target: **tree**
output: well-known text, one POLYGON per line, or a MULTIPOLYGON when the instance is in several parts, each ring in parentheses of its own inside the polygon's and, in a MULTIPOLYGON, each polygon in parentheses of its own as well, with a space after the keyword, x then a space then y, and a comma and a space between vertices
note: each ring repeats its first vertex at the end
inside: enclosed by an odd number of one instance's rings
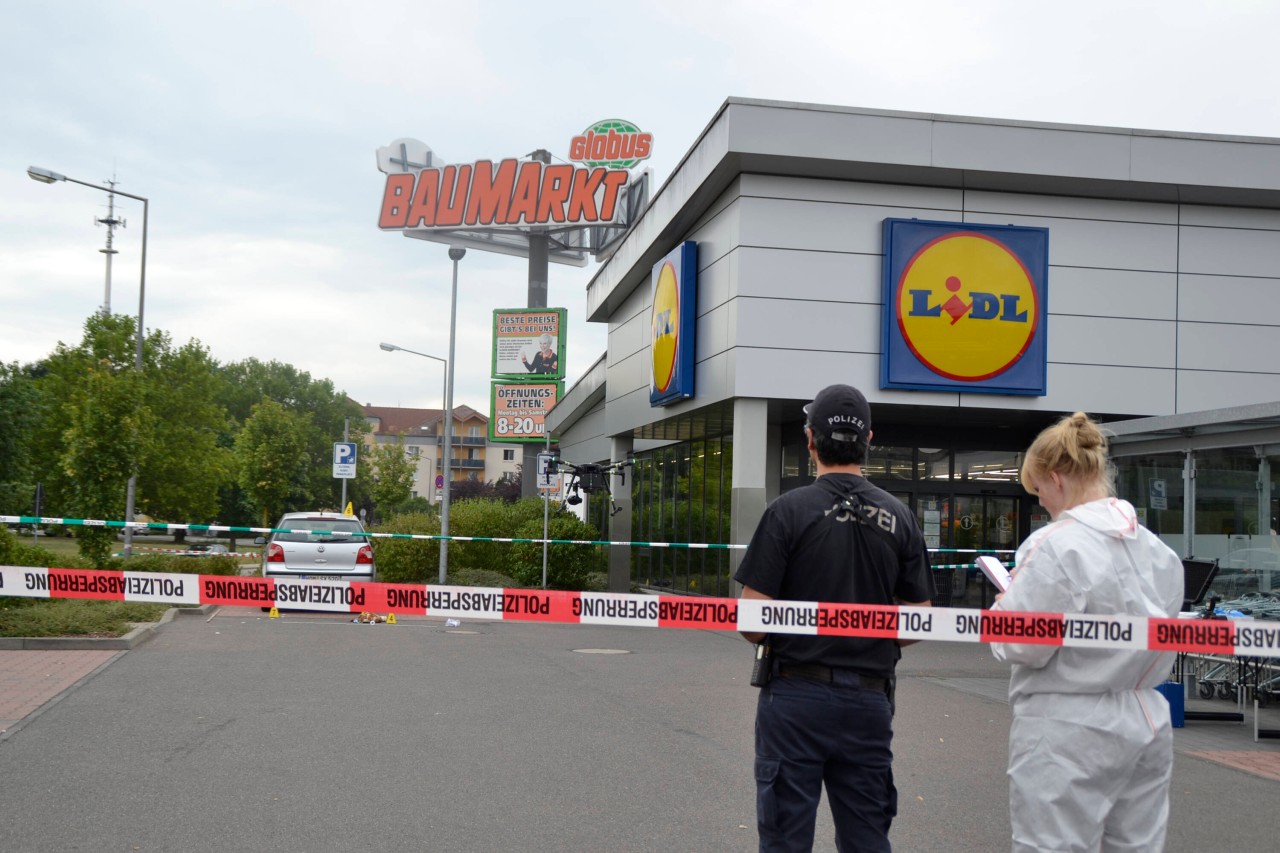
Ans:
MULTIPOLYGON (((349 419, 350 440, 359 442, 368 430, 361 407, 341 393, 336 392, 330 380, 313 380, 308 373, 299 371, 293 366, 274 361, 264 363, 252 358, 223 366, 220 371, 225 381, 220 390, 220 402, 226 409, 234 432, 247 422, 256 404, 270 400, 285 410, 306 417, 303 438, 310 463, 298 478, 287 508, 301 510, 335 506, 340 502, 341 482, 333 477, 331 464, 333 443, 343 439, 345 421, 349 419)), ((233 490, 223 496, 232 502, 224 502, 223 511, 230 518, 244 504, 233 490)))
POLYGON ((404 451, 404 437, 402 433, 391 443, 380 444, 374 447, 370 454, 374 476, 370 491, 375 508, 381 517, 388 517, 399 507, 410 499, 416 467, 404 451))
POLYGON ((221 443, 228 430, 228 419, 218 400, 222 378, 206 350, 194 340, 174 351, 166 334, 157 343, 154 367, 146 377, 144 401, 155 417, 155 433, 139 470, 139 504, 151 515, 176 521, 203 522, 215 521, 219 508, 219 489, 236 480, 232 450, 221 443))
MULTIPOLYGON (((70 487, 65 497, 69 514, 89 519, 118 519, 124 516, 127 482, 134 473, 136 461, 142 457, 154 434, 151 412, 138 403, 142 379, 135 370, 117 371, 104 359, 90 370, 65 407, 69 422, 60 461, 70 487)), ((78 534, 78 545, 81 554, 98 566, 104 566, 111 555, 115 535, 109 528, 85 527, 78 534)))
POLYGON ((306 491, 308 474, 312 466, 312 458, 308 451, 309 416, 290 411, 273 400, 267 399, 255 405, 236 438, 235 450, 240 486, 259 509, 263 527, 299 503, 299 496, 306 491))
POLYGON ((0 365, 0 512, 7 514, 27 514, 32 508, 36 480, 30 443, 37 419, 38 390, 30 370, 22 368, 16 363, 0 365))
MULTIPOLYGON (((44 484, 46 514, 56 516, 80 516, 84 511, 74 506, 76 486, 67 472, 65 455, 73 449, 68 446, 68 424, 73 421, 76 402, 87 400, 84 388, 94 374, 122 375, 134 372, 134 319, 123 316, 94 314, 85 321, 82 340, 74 347, 60 342, 49 357, 31 368, 36 390, 32 414, 33 421, 28 443, 33 477, 44 484)), ((107 432, 100 445, 104 452, 114 452, 110 445, 112 426, 106 423, 107 432)), ((126 476, 120 485, 120 516, 124 506, 126 476)), ((116 456, 132 463, 136 456, 122 457, 116 456)), ((105 376, 99 375, 98 380, 104 382, 105 376)))

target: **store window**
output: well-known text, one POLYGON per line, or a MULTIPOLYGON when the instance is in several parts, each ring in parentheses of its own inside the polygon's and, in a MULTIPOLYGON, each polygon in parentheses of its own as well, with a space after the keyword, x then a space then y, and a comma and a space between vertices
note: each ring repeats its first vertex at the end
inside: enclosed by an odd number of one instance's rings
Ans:
MULTIPOLYGON (((637 541, 727 544, 731 528, 732 435, 683 442, 638 455, 629 477, 632 494, 632 537, 637 541)), ((725 549, 705 549, 636 547, 632 549, 632 581, 643 586, 719 596, 733 595, 729 566, 729 552, 725 549)))
POLYGON ((887 447, 871 446, 867 460, 863 467, 864 473, 868 478, 890 480, 911 480, 913 476, 913 459, 914 449, 910 447, 887 447))
POLYGON ((1165 453, 1114 458, 1116 495, 1135 505, 1140 522, 1157 535, 1176 552, 1184 555, 1184 490, 1183 485, 1184 453, 1165 453))
POLYGON ((1023 454, 1010 451, 960 451, 955 454, 955 479, 961 481, 1015 483, 1019 482, 1019 472, 1023 454))
POLYGON ((919 448, 916 465, 916 477, 920 480, 933 480, 948 481, 951 477, 950 467, 951 457, 949 450, 933 448, 919 448))

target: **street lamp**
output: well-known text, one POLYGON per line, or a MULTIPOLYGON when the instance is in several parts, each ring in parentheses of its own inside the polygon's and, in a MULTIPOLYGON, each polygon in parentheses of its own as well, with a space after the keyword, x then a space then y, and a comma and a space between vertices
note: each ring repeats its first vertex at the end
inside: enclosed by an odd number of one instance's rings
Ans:
MULTIPOLYGON (((448 255, 452 263, 452 281, 448 361, 447 366, 445 429, 444 436, 444 489, 442 505, 442 536, 448 533, 451 484, 451 449, 455 354, 458 272, 458 263, 466 255, 466 249, 459 247, 449 247, 448 255)), ((440 582, 444 585, 447 565, 447 539, 442 539, 440 554, 440 582)))
MULTIPOLYGON (((140 375, 143 368, 143 326, 144 316, 148 218, 149 202, 147 198, 121 191, 116 188, 77 180, 44 168, 30 166, 27 171, 30 178, 43 183, 70 182, 143 202, 143 217, 141 251, 139 303, 135 341, 135 369, 140 375)), ((135 459, 133 473, 128 482, 126 499, 125 522, 133 522, 137 482, 137 460, 135 459)), ((124 557, 129 558, 132 552, 132 527, 126 525, 124 532, 124 557)))
MULTIPOLYGON (((442 389, 442 416, 445 422, 445 428, 442 453, 443 457, 443 485, 441 491, 441 536, 448 536, 448 511, 450 499, 449 485, 450 481, 451 426, 452 422, 449 387, 449 369, 450 361, 439 357, 405 348, 391 343, 383 342, 378 345, 384 351, 391 352, 400 351, 440 361, 444 372, 444 381, 442 389)), ((446 581, 447 565, 447 539, 440 539, 439 583, 443 585, 446 581)))

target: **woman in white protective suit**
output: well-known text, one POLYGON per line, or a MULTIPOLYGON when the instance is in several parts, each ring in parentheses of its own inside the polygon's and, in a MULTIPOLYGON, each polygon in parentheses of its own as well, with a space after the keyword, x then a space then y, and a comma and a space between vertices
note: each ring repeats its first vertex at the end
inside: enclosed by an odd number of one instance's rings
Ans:
MULTIPOLYGON (((1009 694, 1013 715, 1009 746, 1010 806, 1014 851, 1162 851, 1168 816, 1168 794, 1173 758, 1169 705, 1153 687, 1168 678, 1174 653, 1007 643, 992 645, 996 658, 1013 663, 1009 694)), ((1106 439, 1096 423, 1079 411, 1040 433, 1026 453, 1020 482, 1051 514, 1052 523, 1034 532, 1018 549, 1013 580, 993 610, 1176 617, 1184 597, 1181 558, 1138 522, 1132 505, 1115 497, 1106 439)))

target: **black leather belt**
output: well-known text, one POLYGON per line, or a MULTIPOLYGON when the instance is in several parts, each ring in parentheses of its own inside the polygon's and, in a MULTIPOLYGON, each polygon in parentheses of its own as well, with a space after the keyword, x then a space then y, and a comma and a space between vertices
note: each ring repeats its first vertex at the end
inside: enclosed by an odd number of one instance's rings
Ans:
MULTIPOLYGON (((783 663, 778 666, 778 676, 785 678, 801 678, 826 683, 832 683, 835 679, 832 668, 824 665, 783 663)), ((886 692, 887 682, 886 678, 868 676, 863 674, 842 670, 857 680, 861 688, 873 690, 880 692, 886 692)))

